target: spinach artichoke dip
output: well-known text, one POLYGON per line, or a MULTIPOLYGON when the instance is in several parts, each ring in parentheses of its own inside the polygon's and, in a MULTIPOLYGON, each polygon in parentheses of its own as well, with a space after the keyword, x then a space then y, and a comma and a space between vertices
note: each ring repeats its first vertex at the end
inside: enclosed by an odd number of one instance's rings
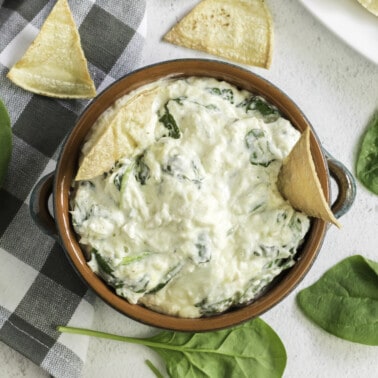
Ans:
POLYGON ((120 135, 122 129, 134 143, 134 150, 119 158, 108 171, 90 179, 75 181, 71 199, 72 222, 81 244, 92 254, 88 265, 123 297, 133 304, 137 303, 159 312, 175 316, 193 318, 220 313, 231 307, 250 302, 281 272, 294 264, 296 252, 309 228, 310 222, 307 216, 294 210, 278 191, 276 181, 282 162, 300 137, 300 133, 271 105, 262 98, 223 82, 210 78, 191 77, 183 79, 167 79, 143 87, 119 100, 103 114, 94 126, 92 137, 83 146, 83 155, 87 153, 104 133, 111 119, 121 112, 127 101, 134 96, 152 96, 149 120, 142 128, 129 127, 121 122, 113 123, 113 135, 120 135))

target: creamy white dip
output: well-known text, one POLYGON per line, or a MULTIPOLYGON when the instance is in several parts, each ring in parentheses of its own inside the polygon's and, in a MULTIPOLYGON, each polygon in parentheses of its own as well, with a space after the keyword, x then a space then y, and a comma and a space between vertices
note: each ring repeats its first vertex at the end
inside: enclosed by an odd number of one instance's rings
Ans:
MULTIPOLYGON (((82 244, 93 251, 89 266, 110 284, 118 294, 132 303, 138 303, 160 312, 182 317, 200 317, 224 311, 230 307, 251 301, 283 270, 293 265, 296 252, 309 228, 309 218, 294 210, 278 191, 276 181, 281 164, 300 136, 299 132, 270 105, 262 99, 227 83, 205 78, 160 81, 155 103, 156 110, 148 127, 153 131, 153 137, 141 142, 136 156, 125 157, 116 162, 112 170, 97 178, 77 183, 71 202, 72 222, 82 244)), ((121 99, 110 109, 96 126, 94 133, 101 129, 125 101, 121 99)))

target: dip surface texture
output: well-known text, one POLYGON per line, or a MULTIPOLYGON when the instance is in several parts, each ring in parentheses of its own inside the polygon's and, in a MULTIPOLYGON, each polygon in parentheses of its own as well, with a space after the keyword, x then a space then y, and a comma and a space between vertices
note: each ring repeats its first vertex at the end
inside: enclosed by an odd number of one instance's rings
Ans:
MULTIPOLYGON (((249 302, 283 270, 293 265, 296 252, 310 226, 308 217, 294 210, 278 191, 276 181, 282 162, 299 138, 300 133, 262 98, 223 82, 206 78, 191 78, 163 81, 147 86, 125 98, 129 98, 146 90, 155 93, 150 120, 143 129, 125 128, 135 142, 135 152, 118 160, 111 170, 91 180, 76 182, 71 201, 72 224, 80 237, 80 243, 91 251, 90 267, 131 303, 139 303, 159 312, 181 317, 199 317, 222 312, 232 306, 249 302)), ((92 138, 84 145, 83 154, 88 150, 114 115, 121 109, 126 100, 121 97, 99 120, 93 129, 92 138)))

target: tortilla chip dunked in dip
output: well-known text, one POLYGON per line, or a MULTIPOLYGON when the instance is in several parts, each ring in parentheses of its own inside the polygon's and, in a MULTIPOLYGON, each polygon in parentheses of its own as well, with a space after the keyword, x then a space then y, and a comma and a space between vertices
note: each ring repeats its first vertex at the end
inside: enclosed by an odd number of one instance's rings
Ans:
POLYGON ((310 130, 308 127, 303 133, 300 139, 288 156, 283 162, 278 178, 278 188, 286 199, 290 202, 292 206, 308 215, 319 218, 332 223, 339 227, 342 227, 333 214, 326 200, 317 175, 315 166, 311 156, 310 141, 310 130))
POLYGON ((142 92, 131 98, 114 113, 112 113, 110 121, 105 114, 105 120, 99 122, 109 122, 106 126, 99 129, 99 133, 91 138, 84 147, 85 153, 82 158, 79 169, 77 173, 76 180, 87 180, 98 176, 111 169, 115 162, 125 155, 132 156, 138 151, 140 152, 144 145, 152 142, 154 136, 153 131, 149 130, 149 126, 156 115, 153 111, 153 103, 156 97, 156 90, 150 89, 142 92))
POLYGON ((143 87, 121 98, 99 118, 83 147, 81 164, 70 200, 71 219, 80 243, 92 255, 88 265, 113 288, 118 295, 155 311, 179 317, 194 318, 216 314, 254 300, 284 270, 295 264, 297 253, 310 226, 310 218, 305 214, 296 210, 281 196, 276 184, 281 165, 300 137, 300 132, 281 116, 278 110, 261 97, 240 89, 226 82, 204 77, 188 77, 176 79, 165 79, 143 87))

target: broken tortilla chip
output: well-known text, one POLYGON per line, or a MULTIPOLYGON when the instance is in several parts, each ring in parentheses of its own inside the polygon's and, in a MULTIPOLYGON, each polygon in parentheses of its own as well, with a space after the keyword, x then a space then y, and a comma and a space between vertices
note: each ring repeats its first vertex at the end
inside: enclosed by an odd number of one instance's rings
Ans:
POLYGON ((80 37, 68 4, 66 0, 58 0, 56 4, 45 21, 38 35, 24 55, 10 70, 7 77, 17 85, 26 90, 38 94, 52 97, 63 98, 93 98, 96 94, 96 89, 88 71, 87 62, 81 46, 80 37))
POLYGON ((272 18, 264 0, 204 0, 195 7, 162 38, 168 42, 189 48, 207 52, 239 63, 266 68, 269 68, 272 57, 273 35, 272 18))
POLYGON ((359 3, 363 6, 370 12, 374 14, 376 16, 378 16, 378 0, 358 0, 359 3))
POLYGON ((279 190, 285 199, 296 209, 310 216, 315 217, 334 224, 338 227, 342 226, 335 217, 331 210, 325 197, 318 177, 316 171, 315 165, 312 158, 310 147, 310 130, 308 127, 303 133, 298 141, 289 154, 284 160, 278 176, 277 186, 279 190))
POLYGON ((157 88, 149 90, 146 90, 133 97, 122 107, 118 111, 110 123, 105 126, 104 130, 100 133, 87 150, 86 154, 82 156, 78 171, 75 180, 88 180, 98 176, 110 170, 115 163, 122 157, 128 156, 132 157, 150 143, 154 142, 154 131, 152 128, 154 124, 154 117, 158 117, 153 111, 153 104, 156 97, 157 88))

